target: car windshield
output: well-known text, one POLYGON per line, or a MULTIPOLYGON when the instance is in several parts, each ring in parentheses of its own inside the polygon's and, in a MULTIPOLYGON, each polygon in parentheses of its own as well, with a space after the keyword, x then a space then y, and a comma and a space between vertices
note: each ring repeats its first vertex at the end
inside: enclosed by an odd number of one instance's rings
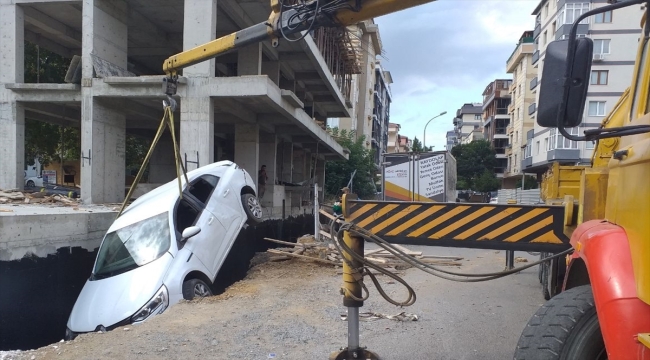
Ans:
POLYGON ((129 271, 158 259, 169 249, 171 236, 169 227, 168 212, 160 214, 135 223, 107 234, 99 250, 96 263, 91 280, 96 280, 113 276, 129 271))

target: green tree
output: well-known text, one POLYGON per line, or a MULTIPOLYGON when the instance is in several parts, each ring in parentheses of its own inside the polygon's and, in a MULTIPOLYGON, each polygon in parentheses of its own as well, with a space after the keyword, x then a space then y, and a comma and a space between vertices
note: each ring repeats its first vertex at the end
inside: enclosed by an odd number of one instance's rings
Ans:
MULTIPOLYGON (((537 189, 538 185, 537 178, 529 175, 526 175, 525 177, 524 190, 533 189, 537 189)), ((518 180, 515 186, 517 188, 521 188, 522 183, 521 179, 519 180, 518 180)))
POLYGON ((487 140, 480 140, 465 144, 460 144, 453 147, 451 151, 456 160, 457 168, 457 190, 473 189, 478 190, 476 182, 485 172, 493 173, 497 162, 496 157, 496 153, 487 140))
POLYGON ((326 162, 325 189, 329 194, 338 194, 341 188, 347 185, 350 179, 351 174, 356 170, 355 176, 353 180, 353 192, 357 194, 360 198, 370 198, 376 191, 375 183, 376 171, 377 171, 374 160, 374 152, 364 146, 365 140, 365 136, 360 136, 355 141, 355 134, 344 129, 340 130, 337 128, 329 128, 328 130, 332 136, 336 139, 339 144, 350 151, 348 160, 334 161, 326 162))
POLYGON ((422 142, 416 137, 415 137, 412 143, 411 150, 411 151, 416 152, 421 152, 432 151, 433 146, 428 147, 424 147, 422 142))
POLYGON ((473 185, 474 190, 481 192, 487 192, 494 191, 498 190, 500 183, 493 171, 486 170, 474 180, 474 187, 473 185))

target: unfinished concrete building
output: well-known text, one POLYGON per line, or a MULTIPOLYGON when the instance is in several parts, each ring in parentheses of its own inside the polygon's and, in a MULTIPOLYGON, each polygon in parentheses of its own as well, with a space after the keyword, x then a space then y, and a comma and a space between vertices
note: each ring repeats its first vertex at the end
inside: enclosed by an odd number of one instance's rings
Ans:
MULTIPOLYGON (((22 188, 24 181, 24 130, 25 118, 81 128, 81 196, 84 203, 112 203, 122 201, 125 195, 125 137, 127 133, 152 138, 162 116, 162 63, 171 55, 266 20, 271 10, 269 0, 18 0, 0 0, 0 188, 22 188), (24 46, 26 40, 67 58, 80 57, 78 81, 60 84, 24 83, 24 46)), ((354 102, 351 79, 353 74, 361 71, 361 52, 345 33, 335 29, 320 29, 298 42, 281 41, 279 48, 273 48, 269 42, 259 43, 184 69, 179 81, 175 119, 182 160, 189 170, 223 159, 234 160, 254 177, 262 164, 266 165, 269 181, 262 205, 277 212, 284 202, 286 207, 303 205, 306 198, 295 184, 306 185, 311 179, 323 184, 325 160, 347 158, 345 151, 324 129, 326 118, 351 116, 354 102)), ((159 184, 176 178, 171 138, 167 136, 157 146, 151 162, 149 182, 159 184)))
POLYGON ((508 108, 511 102, 511 98, 509 91, 513 81, 509 79, 497 79, 487 85, 483 93, 483 137, 488 140, 496 152, 497 164, 494 171, 498 179, 502 179, 507 167, 506 149, 509 145, 509 141, 507 133, 507 128, 510 122, 510 117, 508 113, 508 108))

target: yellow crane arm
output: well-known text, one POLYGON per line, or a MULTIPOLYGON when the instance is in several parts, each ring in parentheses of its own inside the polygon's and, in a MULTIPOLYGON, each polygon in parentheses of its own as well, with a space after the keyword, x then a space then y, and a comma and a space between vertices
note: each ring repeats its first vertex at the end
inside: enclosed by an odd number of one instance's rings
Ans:
POLYGON ((165 82, 164 91, 169 95, 173 95, 176 89, 175 78, 179 70, 184 68, 221 55, 235 49, 265 40, 271 40, 274 47, 278 45, 278 38, 325 26, 335 26, 344 27, 377 17, 432 2, 437 0, 327 0, 313 1, 299 7, 288 7, 282 8, 278 0, 271 0, 272 11, 268 20, 174 55, 165 60, 163 64, 163 70, 169 77, 165 82))

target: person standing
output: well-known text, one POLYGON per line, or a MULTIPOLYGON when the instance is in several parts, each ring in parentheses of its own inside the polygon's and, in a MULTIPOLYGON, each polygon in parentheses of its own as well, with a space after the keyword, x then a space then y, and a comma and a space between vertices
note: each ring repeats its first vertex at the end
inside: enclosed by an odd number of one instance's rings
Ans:
POLYGON ((268 180, 268 177, 266 171, 266 165, 262 165, 260 170, 258 172, 258 187, 259 199, 262 199, 264 195, 266 188, 266 184, 268 180))

